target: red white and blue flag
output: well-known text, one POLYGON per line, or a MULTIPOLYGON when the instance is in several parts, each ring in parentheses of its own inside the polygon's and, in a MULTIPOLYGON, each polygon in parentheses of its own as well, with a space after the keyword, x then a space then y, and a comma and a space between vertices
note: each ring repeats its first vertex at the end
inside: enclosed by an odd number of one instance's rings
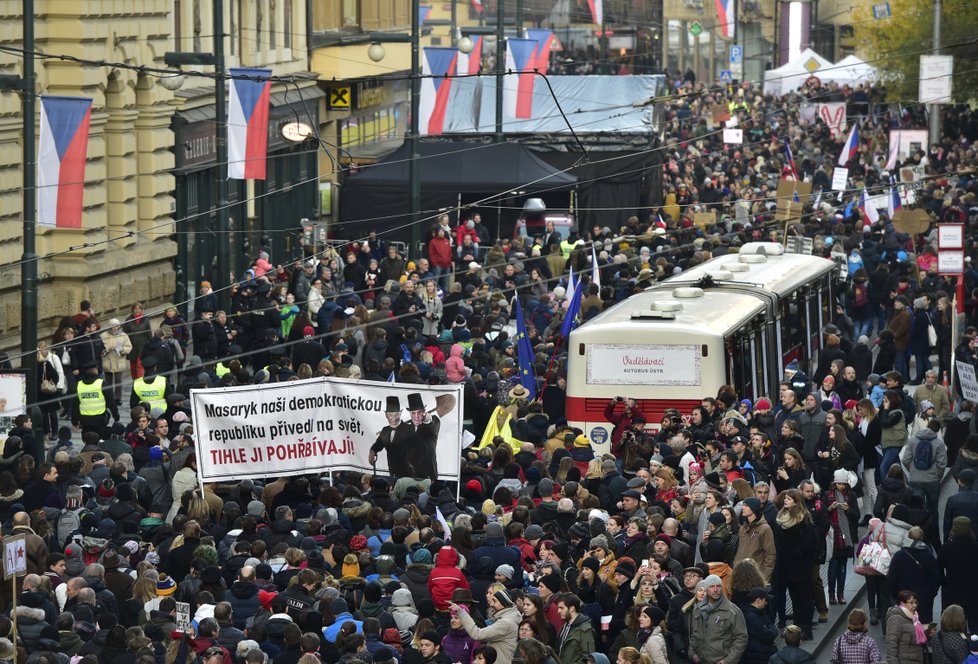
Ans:
POLYGON ((858 123, 854 123, 843 147, 838 160, 838 165, 844 167, 854 158, 858 152, 859 144, 858 123))
POLYGON ((228 71, 231 77, 228 107, 227 142, 228 150, 228 178, 264 180, 266 176, 268 121, 271 82, 269 78, 273 72, 268 69, 233 68, 228 71))
POLYGON ((430 14, 432 10, 432 5, 419 5, 419 22, 422 26, 430 14))
POLYGON ((598 25, 602 25, 604 21, 603 14, 603 0, 588 0, 588 3, 594 24, 598 25))
POLYGON ((863 213, 864 218, 867 224, 874 225, 879 222, 879 214, 874 202, 870 200, 864 187, 859 203, 859 206, 863 213))
POLYGON ((508 38, 506 48, 506 67, 507 73, 504 84, 504 109, 507 117, 514 118, 529 119, 532 114, 532 101, 535 76, 532 71, 537 43, 536 40, 521 38, 508 38))
POLYGON ((37 179, 37 224, 61 228, 81 228, 87 146, 92 102, 89 98, 52 96, 41 96, 40 135, 36 175, 37 179))
POLYGON ((535 41, 536 45, 533 56, 533 63, 531 68, 534 68, 545 74, 547 73, 550 55, 554 38, 554 33, 548 29, 526 29, 526 37, 535 41))
POLYGON ((889 190, 887 210, 888 216, 892 220, 895 212, 903 207, 900 193, 898 189, 895 185, 895 178, 891 178, 891 186, 889 190))
POLYGON ((458 50, 450 47, 425 47, 423 51, 421 92, 419 120, 419 134, 424 135, 437 135, 443 133, 445 119, 452 82, 452 74, 456 71, 458 50))
POLYGON ((722 37, 728 39, 732 39, 735 37, 736 21, 736 0, 715 0, 715 4, 718 18, 718 27, 720 28, 722 37))
POLYGON ((484 8, 482 0, 471 0, 471 5, 475 11, 479 14, 483 13, 484 8))
POLYGON ((458 53, 456 73, 459 75, 471 75, 478 74, 480 70, 482 60, 483 36, 478 36, 473 39, 473 47, 471 52, 467 54, 460 51, 458 53))
POLYGON ((786 137, 783 141, 787 162, 790 168, 791 173, 795 180, 799 180, 799 177, 792 151, 791 150, 789 142, 786 137))

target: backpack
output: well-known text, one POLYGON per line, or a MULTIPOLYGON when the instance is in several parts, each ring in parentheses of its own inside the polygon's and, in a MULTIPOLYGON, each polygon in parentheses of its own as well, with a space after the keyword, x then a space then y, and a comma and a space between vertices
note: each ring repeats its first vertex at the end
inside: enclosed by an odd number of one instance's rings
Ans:
POLYGON ((930 469, 934 461, 934 453, 931 439, 919 439, 914 451, 913 460, 913 467, 919 470, 926 470, 930 469))
POLYGON ((868 290, 865 284, 854 284, 853 289, 853 305, 856 307, 862 307, 869 303, 868 290))
POLYGON ((59 546, 63 548, 68 542, 70 536, 81 528, 82 517, 89 511, 85 508, 81 507, 76 509, 63 511, 58 521, 56 532, 59 546))

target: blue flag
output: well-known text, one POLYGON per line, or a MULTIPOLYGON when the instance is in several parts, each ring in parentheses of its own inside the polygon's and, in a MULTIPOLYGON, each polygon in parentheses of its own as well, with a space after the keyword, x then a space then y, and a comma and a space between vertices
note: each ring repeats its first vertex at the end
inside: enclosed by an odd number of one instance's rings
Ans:
POLYGON ((581 305, 581 299, 583 288, 578 287, 575 291, 573 296, 570 302, 564 319, 561 328, 561 335, 564 339, 568 338, 570 333, 574 329, 581 305))
POLYGON ((527 333, 522 308, 517 298, 515 304, 516 330, 516 349, 518 362, 520 383, 530 392, 530 400, 536 399, 536 381, 533 366, 534 351, 527 333))

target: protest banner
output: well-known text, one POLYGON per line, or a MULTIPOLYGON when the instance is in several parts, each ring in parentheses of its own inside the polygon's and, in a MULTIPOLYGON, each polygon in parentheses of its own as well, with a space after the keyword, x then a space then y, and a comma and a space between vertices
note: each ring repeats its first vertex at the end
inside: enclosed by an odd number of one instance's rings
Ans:
POLYGON ((459 480, 462 431, 462 386, 437 386, 379 383, 332 378, 315 378, 306 380, 190 391, 198 448, 198 470, 202 482, 318 473, 337 470, 353 470, 400 477, 459 480))
POLYGON ((978 401, 978 381, 976 377, 975 367, 965 362, 959 361, 955 361, 962 398, 974 402, 978 401))

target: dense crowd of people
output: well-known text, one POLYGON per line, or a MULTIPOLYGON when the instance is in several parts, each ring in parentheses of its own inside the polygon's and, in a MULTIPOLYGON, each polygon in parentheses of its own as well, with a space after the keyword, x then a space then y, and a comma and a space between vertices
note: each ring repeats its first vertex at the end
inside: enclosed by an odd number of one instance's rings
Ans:
MULTIPOLYGON (((191 307, 169 307, 155 323, 136 302, 128 319, 102 322, 87 301, 37 354, 43 423, 19 416, 0 455, 0 516, 9 534, 23 535, 28 574, 16 580, 16 647, 9 618, 0 618, 0 661, 118 663, 568 664, 771 664, 813 661, 803 647, 836 604, 848 604, 851 573, 864 578, 869 610, 853 609, 831 659, 844 664, 963 661, 978 623, 978 579, 975 575, 978 449, 973 403, 954 399, 948 389, 956 282, 937 273, 935 233, 908 235, 896 229, 884 210, 875 224, 827 190, 841 140, 799 114, 800 102, 816 98, 850 101, 864 141, 849 165, 853 191, 886 183, 884 129, 920 123, 913 108, 897 111, 881 104, 876 90, 809 89, 777 100, 751 88, 721 91, 678 81, 667 111, 664 205, 648 214, 563 235, 550 225, 536 238, 494 239, 477 214, 437 218, 424 256, 410 260, 375 234, 289 266, 260 254, 224 309, 206 281, 191 307), (749 400, 727 385, 688 412, 651 413, 628 393, 608 402, 603 415, 612 426, 610 454, 600 454, 564 413, 566 358, 557 338, 568 304, 568 268, 580 277, 583 321, 652 283, 755 240, 782 240, 783 222, 772 223, 775 187, 788 167, 814 183, 819 201, 786 231, 814 239, 814 253, 846 264, 847 272, 819 353, 807 366, 788 365, 779 393, 749 400), (186 395, 190 389, 287 381, 315 376, 464 386, 464 415, 478 441, 500 406, 512 418, 511 435, 483 441, 464 451, 460 483, 346 473, 198 485, 194 429, 186 395), (726 148, 714 124, 718 104, 739 117, 748 144, 726 148), (520 359, 509 331, 516 299, 521 303, 534 357, 520 359), (538 398, 531 401, 517 374, 521 359, 536 369, 538 398), (941 482, 949 470, 960 490, 938 511, 941 482), (693 224, 694 213, 715 211, 713 224, 693 224), (792 168, 783 157, 785 136, 799 162, 792 168), (877 623, 886 628, 880 645, 866 631, 877 623), (943 601, 939 625, 933 625, 937 592, 943 601), (592 283, 591 246, 601 284, 592 283)), ((939 219, 975 226, 974 117, 964 109, 945 118, 945 141, 905 158, 927 170, 913 190, 918 204, 939 219)), ((968 261, 957 359, 978 366, 975 274, 968 261)), ((966 232, 966 256, 975 257, 974 233, 966 232)), ((2 599, 9 609, 15 598, 8 583, 2 599)))

